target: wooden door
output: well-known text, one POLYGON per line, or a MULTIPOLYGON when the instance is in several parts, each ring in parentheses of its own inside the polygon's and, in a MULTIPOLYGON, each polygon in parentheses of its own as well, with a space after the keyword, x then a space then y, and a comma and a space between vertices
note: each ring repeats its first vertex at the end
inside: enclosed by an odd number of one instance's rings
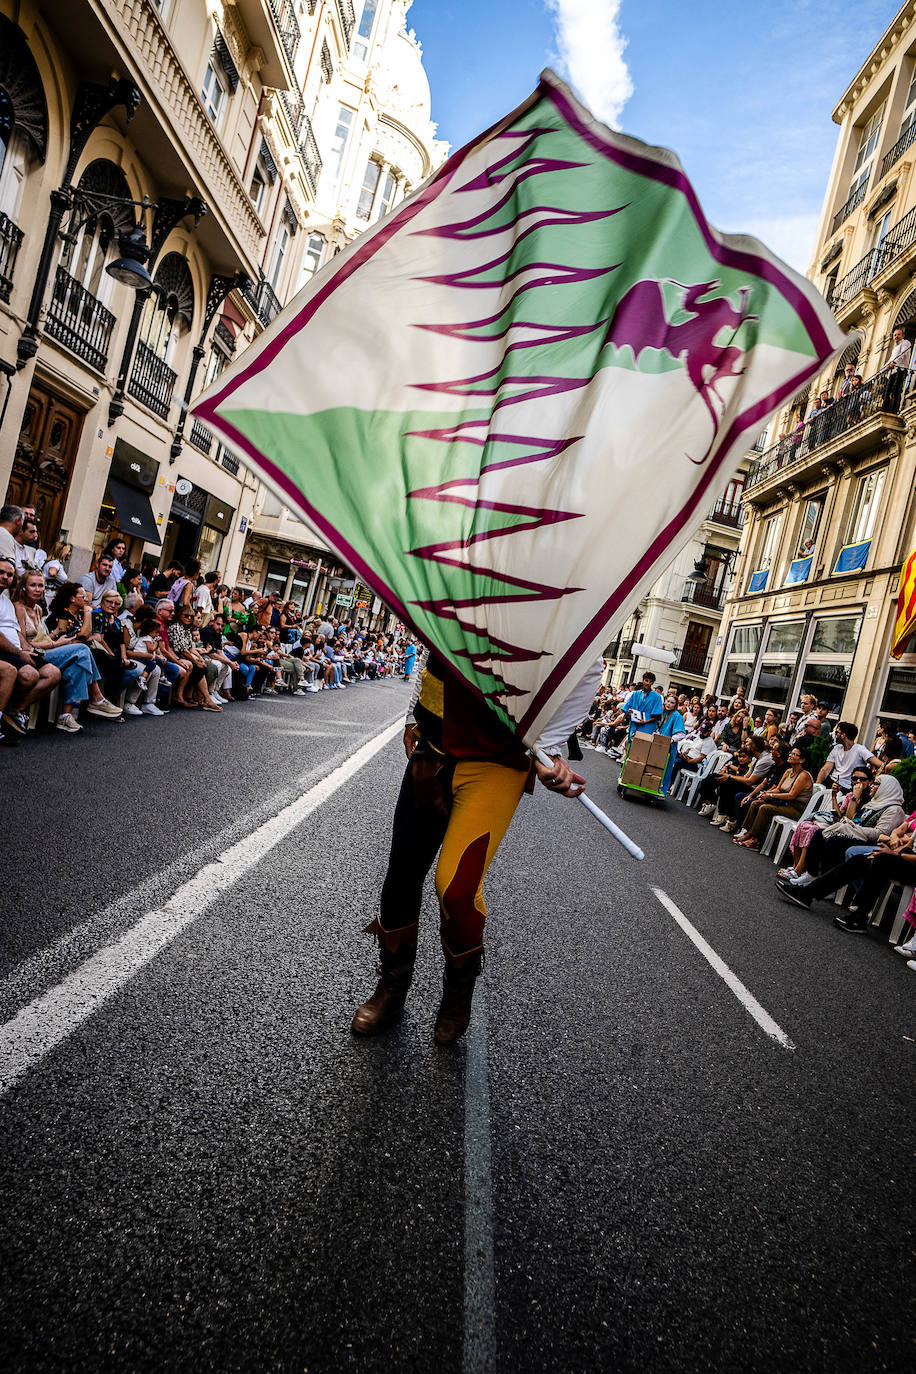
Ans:
POLYGON ((85 415, 75 406, 37 383, 33 383, 26 407, 5 502, 19 505, 34 506, 39 524, 41 546, 49 551, 58 538, 85 415))
POLYGON ((696 659, 705 661, 712 633, 712 627, 696 622, 689 622, 685 637, 683 649, 684 654, 696 659))

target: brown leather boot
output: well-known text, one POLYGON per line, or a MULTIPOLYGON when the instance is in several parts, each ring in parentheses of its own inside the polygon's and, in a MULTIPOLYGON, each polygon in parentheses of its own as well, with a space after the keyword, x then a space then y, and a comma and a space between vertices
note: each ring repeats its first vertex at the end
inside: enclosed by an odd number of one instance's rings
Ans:
POLYGON ((443 978, 443 993, 434 1028, 434 1038, 439 1045, 451 1044, 465 1034, 470 1021, 471 1009, 475 982, 481 971, 483 960, 483 950, 479 949, 463 955, 453 956, 446 951, 446 960, 443 978))
POLYGON ((367 1036, 377 1034, 400 1019, 414 971, 418 928, 416 923, 393 931, 384 931, 377 918, 365 929, 378 937, 380 958, 377 970, 379 980, 372 996, 357 1009, 351 1024, 352 1033, 367 1036))

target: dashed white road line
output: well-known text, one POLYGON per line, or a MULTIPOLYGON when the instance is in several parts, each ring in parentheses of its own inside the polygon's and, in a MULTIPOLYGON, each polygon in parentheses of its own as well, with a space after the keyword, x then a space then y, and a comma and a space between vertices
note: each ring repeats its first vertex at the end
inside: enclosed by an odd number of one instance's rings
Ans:
POLYGON ((695 928, 673 900, 660 888, 652 887, 653 893, 716 972, 723 980, 749 1014, 767 1035, 784 1049, 795 1050, 796 1046, 741 981, 695 928))
POLYGON ((467 1040, 465 1075, 464 1187, 465 1197, 463 1374, 489 1374, 496 1366, 494 1223, 493 1214, 491 1121, 485 985, 481 979, 477 985, 474 1016, 467 1040))
POLYGON ((80 1026, 211 905, 359 771, 404 728, 400 718, 371 739, 317 784, 202 868, 159 907, 148 912, 119 939, 100 950, 57 985, 27 1005, 0 1028, 0 1096, 80 1026))

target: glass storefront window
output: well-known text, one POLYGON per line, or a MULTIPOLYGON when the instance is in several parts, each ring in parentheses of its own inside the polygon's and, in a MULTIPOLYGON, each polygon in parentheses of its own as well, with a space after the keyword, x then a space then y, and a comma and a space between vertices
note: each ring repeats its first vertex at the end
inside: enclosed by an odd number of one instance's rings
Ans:
POLYGON ((755 656, 760 643, 762 627, 759 623, 752 625, 739 625, 734 628, 728 651, 728 656, 746 656, 751 658, 755 656))
POLYGON ((861 624, 861 617, 854 616, 815 620, 815 629, 810 651, 811 654, 854 654, 861 624))
POLYGON ((882 700, 878 715, 882 719, 887 718, 907 724, 916 722, 916 668, 910 667, 892 666, 882 700))
POLYGON ((739 686, 743 686, 746 693, 749 688, 753 669, 753 659, 730 661, 727 666, 719 688, 718 696, 729 698, 734 696, 739 686))
POLYGON ((770 625, 768 632, 766 647, 766 652, 770 654, 797 654, 800 646, 804 628, 804 621, 799 620, 787 623, 775 623, 770 625))
POLYGON ((795 670, 795 664, 763 661, 761 664, 756 687, 755 704, 760 703, 769 706, 784 708, 787 701, 792 678, 795 670))
POLYGON ((201 536, 198 548, 197 556, 201 564, 202 573, 220 570, 218 561, 222 546, 223 536, 220 531, 204 524, 201 531, 201 536))
POLYGON ((814 696, 817 701, 827 702, 831 716, 840 716, 848 682, 850 669, 848 663, 807 662, 798 690, 799 699, 806 693, 814 696))

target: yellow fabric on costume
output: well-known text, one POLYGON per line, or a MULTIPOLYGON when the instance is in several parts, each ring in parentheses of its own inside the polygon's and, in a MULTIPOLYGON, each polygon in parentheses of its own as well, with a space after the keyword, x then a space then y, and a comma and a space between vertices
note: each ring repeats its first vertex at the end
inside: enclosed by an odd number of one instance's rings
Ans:
POLYGON ((527 774, 518 769, 487 761, 461 760, 455 766, 452 782, 452 807, 436 870, 436 889, 440 904, 442 942, 448 952, 455 955, 469 952, 482 946, 486 909, 481 889, 486 872, 508 828, 525 788, 527 774))

